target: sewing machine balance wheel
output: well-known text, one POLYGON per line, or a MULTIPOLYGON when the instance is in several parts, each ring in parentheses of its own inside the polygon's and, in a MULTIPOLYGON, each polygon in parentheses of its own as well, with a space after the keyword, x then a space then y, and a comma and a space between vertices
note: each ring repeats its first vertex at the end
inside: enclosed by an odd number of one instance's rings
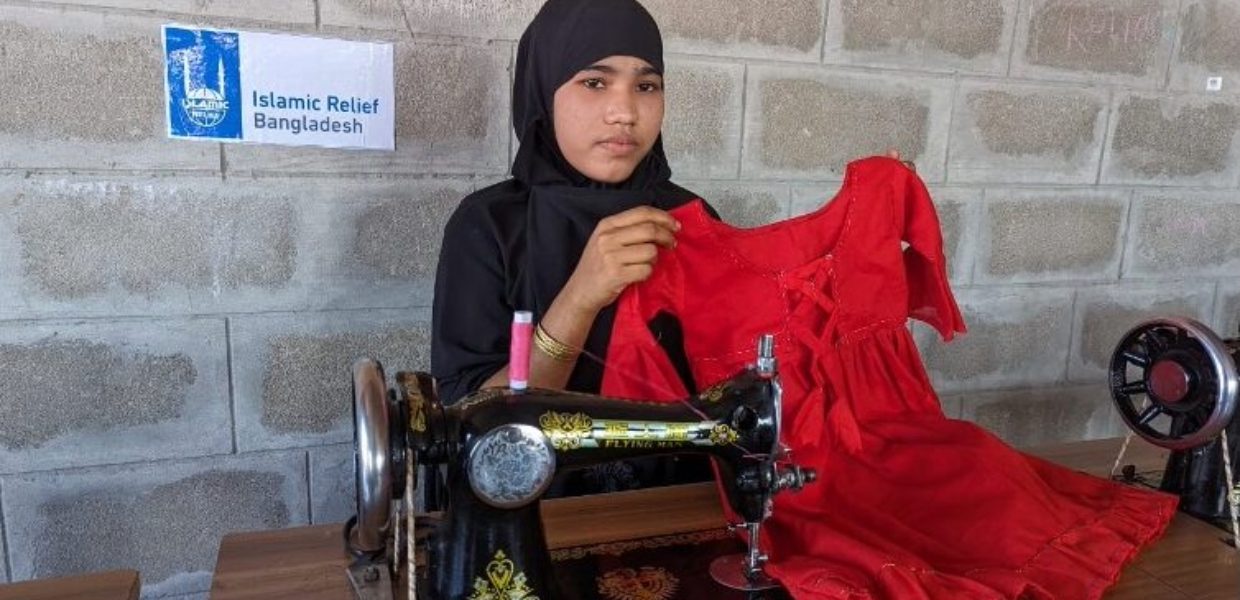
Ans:
POLYGON ((1109 382, 1113 399, 1123 419, 1136 434, 1156 445, 1175 450, 1195 448, 1212 440, 1230 423, 1235 413, 1240 381, 1225 342, 1203 324, 1189 318, 1160 318, 1144 322, 1128 332, 1116 347, 1110 362, 1109 382))
MULTIPOLYGON (((393 501, 409 500, 413 456, 405 451, 407 442, 402 425, 408 420, 407 407, 390 397, 383 366, 373 359, 359 359, 352 365, 355 473, 357 515, 345 527, 346 546, 355 559, 348 570, 351 585, 361 598, 391 598, 391 573, 387 566, 386 557, 400 558, 403 550, 411 555, 412 547, 403 548, 398 543, 389 548, 389 540, 401 538, 400 531, 403 525, 412 528, 412 522, 405 524, 393 501)), ((413 539, 413 531, 409 530, 407 538, 413 539)))
POLYGON ((397 488, 390 449, 393 432, 389 425, 391 418, 385 378, 382 367, 376 360, 363 359, 355 362, 352 368, 354 401, 353 408, 354 427, 357 522, 350 536, 350 548, 363 552, 380 552, 384 550, 384 533, 388 525, 393 491, 397 488))

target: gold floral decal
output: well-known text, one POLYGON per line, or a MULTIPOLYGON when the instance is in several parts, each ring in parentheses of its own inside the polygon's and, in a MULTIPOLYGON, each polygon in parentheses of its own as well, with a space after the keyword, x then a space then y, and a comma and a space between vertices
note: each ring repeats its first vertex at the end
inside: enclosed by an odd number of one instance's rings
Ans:
POLYGON ((619 556, 631 550, 661 548, 670 546, 689 545, 694 545, 702 543, 733 538, 734 536, 725 529, 718 529, 684 534, 679 534, 619 542, 611 542, 589 546, 582 546, 551 551, 552 560, 556 562, 579 559, 593 555, 602 555, 619 556))
POLYGON ((474 392, 462 398, 453 405, 455 410, 463 411, 472 406, 485 403, 495 398, 503 396, 505 392, 499 388, 485 388, 474 392))
POLYGON ((426 400, 420 389, 416 375, 401 371, 397 376, 399 382, 405 393, 406 402, 410 410, 409 427, 413 432, 423 433, 427 430, 426 407, 426 400))
POLYGON ((705 402, 711 404, 717 403, 723 399, 727 386, 726 382, 712 387, 706 390, 700 394, 700 398, 705 402))
POLYGON ((541 428, 551 441, 556 450, 568 450, 580 448, 582 439, 591 437, 593 422, 590 417, 582 413, 562 413, 550 411, 540 416, 539 423, 541 428))
POLYGON ((637 570, 629 568, 615 569, 597 578, 599 594, 610 600, 669 600, 674 597, 680 581, 664 568, 645 566, 637 570))
POLYGON ((473 594, 469 596, 467 600, 539 600, 530 587, 526 584, 526 574, 517 572, 513 562, 507 558, 502 550, 497 550, 494 558, 490 561, 485 569, 485 578, 480 576, 475 578, 473 594))
POLYGON ((724 423, 715 425, 710 434, 710 439, 715 445, 722 446, 731 444, 735 442, 739 439, 739 434, 732 428, 724 423))

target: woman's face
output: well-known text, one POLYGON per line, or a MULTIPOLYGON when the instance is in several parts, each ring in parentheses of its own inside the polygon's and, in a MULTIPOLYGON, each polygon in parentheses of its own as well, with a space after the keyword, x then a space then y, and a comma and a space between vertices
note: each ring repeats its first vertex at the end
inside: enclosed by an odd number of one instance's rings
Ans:
POLYGON ((598 61, 577 73, 555 92, 553 107, 553 121, 556 140, 561 152, 571 166, 590 179, 605 183, 620 183, 629 178, 638 164, 651 150, 660 132, 664 113, 663 81, 650 64, 639 58, 628 56, 611 56, 598 61))

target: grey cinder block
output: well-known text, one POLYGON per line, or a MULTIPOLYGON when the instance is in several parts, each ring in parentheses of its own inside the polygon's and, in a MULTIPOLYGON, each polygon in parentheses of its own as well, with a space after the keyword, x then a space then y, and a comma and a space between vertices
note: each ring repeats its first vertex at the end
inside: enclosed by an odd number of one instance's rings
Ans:
POLYGON ((1109 141, 1103 167, 1102 182, 1114 184, 1128 183, 1169 185, 1234 187, 1240 174, 1240 140, 1240 102, 1219 96, 1183 95, 1169 95, 1117 94, 1112 114, 1109 141))
POLYGON ((691 190, 695 192, 711 204, 719 213, 723 221, 734 226, 745 228, 763 225, 786 219, 789 215, 789 195, 787 187, 782 185, 702 181, 684 184, 691 190))
POLYGON ((740 65, 672 58, 666 68, 665 81, 666 114, 662 131, 664 146, 675 176, 680 179, 718 177, 731 179, 737 175, 739 167, 744 67, 740 65))
POLYGON ((1059 279, 1113 280, 1117 278, 1122 251, 1123 232, 1128 208, 1128 193, 1090 190, 993 190, 988 190, 974 276, 975 283, 1004 283, 1047 281, 1059 279))
POLYGON ((1070 380, 1083 383, 1105 382, 1105 375, 1114 349, 1128 330, 1149 318, 1160 317, 1186 316, 1206 322, 1211 315, 1214 292, 1214 285, 1188 281, 1136 285, 1125 284, 1084 289, 1079 292, 1074 320, 1074 338, 1070 369, 1070 380))
MULTIPOLYGON (((8 568, 7 541, 5 534, 2 515, 0 515, 0 583, 7 583, 10 581, 8 568)), ((2 499, 3 490, 0 486, 0 499, 2 499)))
POLYGON ((305 452, 284 452, 9 476, 2 481, 14 580, 25 580, 112 569, 138 569, 142 575, 145 597, 204 592, 209 587, 221 536, 230 532, 279 528, 307 523, 305 452))
POLYGON ((1103 89, 1029 85, 973 81, 962 83, 956 100, 947 177, 952 182, 1035 182, 1092 184, 1097 176, 1106 129, 1109 92, 1103 89))
POLYGON ((765 3, 737 2, 729 0, 703 0, 696 2, 685 2, 681 0, 645 0, 643 4, 659 23, 668 50, 675 52, 817 62, 820 56, 826 0, 773 0, 765 3))
POLYGON ((1100 384, 1084 386, 1059 386, 966 394, 960 396, 963 404, 962 418, 973 422, 995 434, 1012 446, 1024 448, 1050 444, 1121 436, 1127 431, 1115 409, 1107 386, 1100 384))
POLYGON ((928 327, 917 326, 916 337, 927 369, 939 393, 1018 386, 1032 387, 1064 381, 1069 343, 1073 294, 1071 290, 1050 288, 1000 289, 975 288, 956 292, 969 333, 945 345, 928 327))
POLYGON ((885 153, 889 148, 899 149, 906 160, 914 160, 923 179, 933 182, 942 179, 952 89, 950 79, 903 77, 894 82, 891 78, 798 67, 750 67, 746 105, 746 127, 741 174, 747 178, 839 179, 847 162, 868 155, 885 153))
POLYGON ((1216 300, 1216 313, 1212 323, 1220 337, 1227 339, 1232 338, 1240 338, 1240 281, 1228 281, 1219 285, 1218 296, 1216 300))
POLYGON ((231 420, 229 415, 225 333, 221 318, 69 323, 62 322, 0 323, 0 402, 6 418, 0 420, 0 473, 229 453, 232 446, 231 420))
POLYGON ((228 193, 214 180, 181 180, 166 182, 154 180, 114 179, 109 181, 56 179, 29 182, 16 189, 0 190, 0 220, 6 220, 20 246, 21 269, 31 290, 54 301, 71 302, 109 295, 151 298, 191 290, 208 293, 247 287, 278 288, 288 284, 296 267, 297 255, 295 240, 299 233, 291 201, 281 194, 243 193, 233 198, 218 197, 228 193))
POLYGON ((315 524, 343 522, 356 514, 356 494, 354 460, 354 449, 352 444, 344 444, 311 449, 309 453, 311 482, 310 491, 312 520, 315 524))
MULTIPOLYGON (((314 0, 267 0, 263 2, 252 2, 248 0, 212 0, 205 2, 198 0, 162 0, 158 2, 147 0, 75 0, 72 4, 104 8, 117 8, 129 10, 150 11, 174 15, 186 15, 196 17, 219 17, 278 22, 288 24, 314 25, 315 18, 314 0)), ((52 0, 32 0, 43 4, 63 4, 52 0)))
POLYGON ((1232 0, 1187 0, 1183 6, 1179 21, 1180 37, 1178 48, 1171 67, 1171 87, 1178 89, 1201 92, 1206 91, 1209 77, 1223 77, 1222 89, 1230 94, 1240 90, 1240 37, 1235 34, 1240 28, 1240 5, 1232 0))
POLYGON ((1177 0, 1134 0, 1123 2, 1108 0, 1031 0, 1024 3, 1018 27, 1011 74, 1019 77, 1065 79, 1094 82, 1101 81, 1146 87, 1161 86, 1174 38, 1177 0))
POLYGON ((516 40, 541 6, 544 0, 511 0, 503 2, 478 1, 446 2, 439 0, 320 0, 321 16, 325 28, 359 28, 400 31, 421 34, 461 36, 483 39, 497 39, 516 40))
POLYGON ((15 318, 41 318, 69 315, 157 314, 429 305, 443 227, 456 204, 473 189, 470 181, 442 179, 420 181, 299 178, 290 180, 122 179, 99 180, 2 178, 0 182, 0 252, 17 259, 0 262, 0 313, 15 318))
POLYGON ((827 62, 861 65, 889 65, 929 70, 1004 73, 1007 67, 1008 51, 1012 42, 1018 4, 1016 0, 901 0, 882 2, 863 0, 832 0, 827 25, 825 57, 827 62))
POLYGON ((353 440, 352 409, 351 364, 358 358, 369 357, 381 360, 390 377, 400 370, 429 371, 429 309, 346 311, 232 318, 232 352, 237 436, 238 446, 243 451, 341 443, 353 440))
POLYGON ((0 169, 64 169, 97 170, 133 169, 217 172, 219 168, 219 145, 214 143, 167 140, 159 19, 45 8, 0 6, 0 39, 5 42, 0 58, 0 132, 0 169))
POLYGON ((1202 276, 1240 276, 1240 199, 1233 193, 1186 193, 1182 194, 1151 192, 1138 195, 1134 205, 1124 277, 1169 276, 1173 277, 1202 276))

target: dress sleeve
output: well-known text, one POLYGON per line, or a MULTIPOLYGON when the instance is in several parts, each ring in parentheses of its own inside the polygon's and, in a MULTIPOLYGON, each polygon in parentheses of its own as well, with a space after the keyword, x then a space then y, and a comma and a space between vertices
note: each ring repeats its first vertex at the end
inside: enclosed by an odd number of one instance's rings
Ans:
POLYGON ((455 212, 446 225, 437 270, 433 305, 431 371, 436 381, 439 397, 444 404, 451 404, 479 388, 485 380, 507 364, 510 324, 513 309, 506 300, 504 271, 498 241, 479 211, 465 208, 455 212))
POLYGON ((681 284, 680 267, 674 250, 660 250, 660 256, 653 274, 647 281, 628 286, 617 300, 616 315, 609 344, 601 391, 603 395, 638 400, 672 402, 686 397, 688 393, 671 359, 653 335, 648 326, 649 321, 662 311, 678 317, 683 290, 681 284))
POLYGON ((909 245, 904 251, 904 264, 909 290, 908 316, 933 326, 945 341, 953 338, 955 334, 966 332, 965 324, 949 285, 940 223, 931 198, 922 180, 909 170, 904 184, 903 221, 903 240, 909 245))

